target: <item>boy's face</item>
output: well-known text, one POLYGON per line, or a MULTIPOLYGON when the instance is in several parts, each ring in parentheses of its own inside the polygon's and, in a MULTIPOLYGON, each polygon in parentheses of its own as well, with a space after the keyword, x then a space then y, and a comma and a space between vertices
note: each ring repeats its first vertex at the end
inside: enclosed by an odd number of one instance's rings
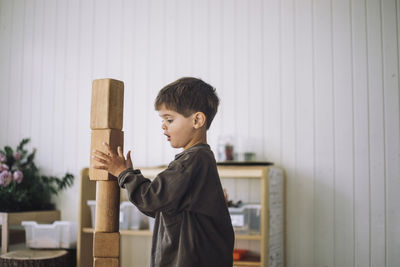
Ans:
POLYGON ((162 119, 162 125, 161 127, 164 131, 164 135, 166 135, 172 147, 177 148, 183 148, 185 149, 190 146, 192 139, 193 141, 194 133, 193 120, 192 116, 186 117, 179 113, 165 108, 165 105, 162 105, 158 111, 159 115, 162 119))

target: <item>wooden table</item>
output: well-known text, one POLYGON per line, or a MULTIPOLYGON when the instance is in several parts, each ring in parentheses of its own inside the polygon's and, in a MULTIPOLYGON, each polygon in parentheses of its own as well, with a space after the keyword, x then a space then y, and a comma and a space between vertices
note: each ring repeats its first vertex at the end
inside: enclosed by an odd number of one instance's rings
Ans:
POLYGON ((68 256, 68 252, 65 250, 19 250, 10 252, 9 252, 0 256, 0 266, 5 267, 67 267, 72 266, 68 256))
POLYGON ((0 224, 2 228, 1 252, 1 253, 5 253, 8 251, 9 237, 9 225, 20 225, 22 221, 35 221, 39 223, 51 223, 57 220, 60 220, 60 210, 53 210, 51 211, 41 211, 19 212, 13 212, 9 213, 5 212, 0 212, 0 224))

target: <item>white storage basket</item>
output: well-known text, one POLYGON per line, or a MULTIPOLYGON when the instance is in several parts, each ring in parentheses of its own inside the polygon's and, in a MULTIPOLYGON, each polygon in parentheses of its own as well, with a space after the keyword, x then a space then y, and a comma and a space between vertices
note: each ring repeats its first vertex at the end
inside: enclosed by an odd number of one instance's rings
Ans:
POLYGON ((26 237, 26 246, 30 248, 75 248, 77 240, 77 223, 73 222, 65 221, 56 221, 52 224, 39 224, 34 221, 22 221, 22 225, 25 227, 26 237))

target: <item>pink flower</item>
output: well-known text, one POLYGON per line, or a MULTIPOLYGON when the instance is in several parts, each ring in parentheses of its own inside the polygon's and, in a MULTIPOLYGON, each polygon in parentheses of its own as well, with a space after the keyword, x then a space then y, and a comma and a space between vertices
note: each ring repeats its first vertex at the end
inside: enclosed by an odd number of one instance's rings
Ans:
POLYGON ((4 154, 0 153, 0 163, 1 163, 5 162, 7 158, 6 157, 4 154))
POLYGON ((5 170, 0 173, 0 186, 5 187, 6 187, 10 184, 12 180, 12 176, 11 172, 5 170))
POLYGON ((16 161, 20 160, 21 154, 19 152, 15 152, 17 153, 14 153, 14 156, 15 160, 18 160, 16 161))
POLYGON ((8 165, 4 164, 0 164, 0 172, 9 170, 9 169, 8 165))
POLYGON ((19 184, 20 183, 22 182, 23 177, 23 173, 20 171, 18 170, 13 173, 13 178, 15 182, 19 184))

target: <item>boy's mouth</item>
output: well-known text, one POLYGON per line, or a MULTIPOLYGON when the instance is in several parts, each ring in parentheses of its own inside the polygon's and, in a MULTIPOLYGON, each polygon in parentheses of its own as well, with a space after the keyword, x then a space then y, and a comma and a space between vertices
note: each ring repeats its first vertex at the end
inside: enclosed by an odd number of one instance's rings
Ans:
POLYGON ((171 137, 169 135, 165 134, 164 134, 167 138, 168 141, 172 140, 171 139, 171 137))

